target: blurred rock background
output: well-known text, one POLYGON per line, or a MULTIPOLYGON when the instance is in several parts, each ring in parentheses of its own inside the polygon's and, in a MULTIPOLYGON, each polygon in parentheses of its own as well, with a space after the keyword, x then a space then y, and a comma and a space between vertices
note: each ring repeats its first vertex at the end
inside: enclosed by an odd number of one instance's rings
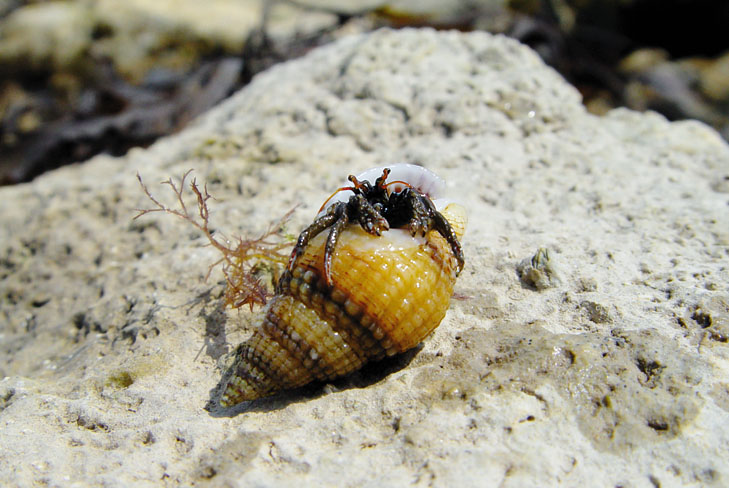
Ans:
POLYGON ((659 111, 671 120, 696 119, 709 123, 729 140, 729 38, 724 31, 729 22, 729 2, 718 0, 358 0, 210 0, 203 5, 193 0, 89 0, 45 1, 0 0, 0 184, 21 183, 57 166, 83 160, 102 152, 121 156, 131 147, 148 145, 159 137, 179 130, 195 117, 250 81, 255 74, 276 63, 302 55, 310 49, 350 33, 370 31, 380 27, 430 26, 438 29, 479 30, 505 34, 531 46, 582 93, 585 105, 592 113, 603 114, 616 106, 659 111))

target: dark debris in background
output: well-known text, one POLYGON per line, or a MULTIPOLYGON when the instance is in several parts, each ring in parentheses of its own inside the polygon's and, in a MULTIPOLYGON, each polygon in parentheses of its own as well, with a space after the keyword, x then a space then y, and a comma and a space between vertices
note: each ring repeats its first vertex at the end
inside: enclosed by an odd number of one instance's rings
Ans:
MULTIPOLYGON (((109 60, 99 59, 79 65, 77 72, 57 73, 47 67, 0 64, 0 185, 27 182, 45 171, 102 153, 121 156, 132 147, 145 147, 161 136, 179 131, 191 120, 249 82, 254 75, 279 62, 301 56, 314 47, 330 42, 344 32, 371 30, 385 25, 395 28, 425 26, 466 31, 483 30, 504 33, 532 47, 582 93, 588 109, 599 114, 618 106, 659 111, 671 120, 695 118, 713 125, 725 138, 729 138, 729 37, 724 26, 729 25, 729 2, 721 0, 506 0, 500 9, 497 2, 463 2, 457 11, 433 14, 395 10, 384 4, 377 9, 355 12, 329 8, 326 12, 337 15, 335 24, 314 32, 285 39, 268 35, 266 7, 259 28, 250 33, 242 52, 226 52, 221 46, 205 46, 186 70, 149 69, 141 81, 126 80, 109 60), (67 89, 64 79, 71 78, 74 89, 67 89)), ((14 11, 31 2, 19 0, 0 2, 0 35, 2 39, 2 22, 14 11)), ((108 26, 94 26, 93 38, 104 39, 108 26)), ((169 49, 191 49, 182 42, 169 49)), ((303 7, 307 2, 287 2, 303 7)))

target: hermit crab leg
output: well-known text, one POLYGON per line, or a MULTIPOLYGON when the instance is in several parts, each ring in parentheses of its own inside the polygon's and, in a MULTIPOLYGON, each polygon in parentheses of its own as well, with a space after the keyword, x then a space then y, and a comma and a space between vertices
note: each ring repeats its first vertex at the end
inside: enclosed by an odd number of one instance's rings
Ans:
POLYGON ((292 251, 288 265, 288 271, 293 272, 296 260, 303 254, 309 241, 324 230, 334 224, 337 221, 336 210, 347 205, 342 203, 331 207, 325 215, 317 219, 299 235, 297 242, 292 251))
MULTIPOLYGON (((449 223, 440 212, 436 211, 432 217, 433 228, 441 234, 446 240, 449 243, 458 263, 458 267, 456 275, 459 275, 463 268, 464 264, 464 257, 461 245, 455 232, 449 223)), ((429 205, 433 205, 431 201, 429 205)))
POLYGON ((412 216, 408 224, 408 228, 414 237, 417 233, 424 237, 427 232, 432 227, 431 222, 435 214, 438 214, 437 210, 432 203, 427 197, 423 197, 408 187, 402 193, 407 200, 409 205, 412 210, 412 216))
POLYGON ((395 207, 400 206, 406 206, 409 210, 410 214, 407 223, 410 233, 414 236, 418 234, 425 235, 429 230, 434 230, 441 234, 449 244, 458 262, 457 274, 462 270, 464 263, 464 258, 461 246, 457 236, 455 232, 443 215, 439 212, 430 198, 422 194, 416 189, 407 188, 401 192, 393 194, 391 197, 395 207))
POLYGON ((331 270, 332 256, 341 231, 345 228, 349 221, 346 209, 347 204, 341 203, 334 206, 335 220, 329 232, 325 246, 324 259, 324 270, 326 285, 332 287, 331 270))

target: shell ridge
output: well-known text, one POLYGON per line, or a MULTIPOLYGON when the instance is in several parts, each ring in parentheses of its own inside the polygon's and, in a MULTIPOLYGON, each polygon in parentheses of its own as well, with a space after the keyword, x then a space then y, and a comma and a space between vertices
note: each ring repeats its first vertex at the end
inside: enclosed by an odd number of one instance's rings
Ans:
POLYGON ((242 366, 246 365, 248 369, 253 368, 261 373, 261 376, 255 375, 247 375, 248 383, 255 389, 261 389, 267 391, 273 391, 289 385, 286 376, 286 371, 278 370, 269 359, 270 354, 266 354, 266 351, 271 351, 269 345, 276 344, 275 338, 265 333, 255 333, 259 336, 257 341, 240 352, 242 360, 238 367, 238 372, 245 371, 242 366))
MULTIPOLYGON (((354 318, 373 340, 378 349, 376 353, 368 358, 372 360, 380 359, 386 355, 390 356, 397 352, 393 348, 393 344, 396 342, 394 337, 390 334, 391 327, 387 327, 383 318, 386 314, 386 310, 366 300, 358 299, 355 295, 344 292, 360 309, 360 319, 354 318), (363 319, 368 325, 362 324, 363 319)), ((350 258, 348 268, 344 269, 335 267, 333 274, 335 283, 339 281, 356 282, 357 276, 357 271, 352 276, 349 271, 356 269, 358 264, 365 269, 369 268, 369 262, 356 253, 346 252, 350 258)), ((392 251, 377 253, 380 257, 394 253, 392 251)))
POLYGON ((255 348, 248 348, 245 352, 244 358, 239 365, 238 372, 245 372, 245 374, 240 376, 247 380, 247 384, 257 391, 264 392, 273 391, 282 384, 278 380, 278 376, 255 348), (255 371, 259 374, 250 374, 255 371), (245 369, 240 366, 246 366, 245 369))
MULTIPOLYGON (((308 341, 297 332, 298 339, 293 337, 293 334, 288 330, 292 328, 292 323, 288 316, 282 316, 277 313, 286 304, 286 315, 290 315, 291 309, 294 303, 280 304, 269 311, 270 316, 267 316, 269 324, 266 328, 266 332, 294 357, 307 372, 311 375, 312 379, 323 379, 322 365, 311 358, 311 351, 313 347, 308 341)), ((290 295, 286 295, 280 299, 287 299, 294 301, 294 297, 290 295)), ((296 332, 296 328, 291 332, 296 332)))
POLYGON ((255 398, 267 395, 275 390, 275 385, 265 385, 264 382, 268 378, 263 370, 249 360, 248 352, 252 350, 253 346, 247 346, 239 350, 239 359, 236 363, 234 372, 221 399, 223 406, 234 404, 244 400, 255 398))
POLYGON ((264 322, 262 328, 270 345, 269 352, 271 348, 278 348, 277 354, 269 354, 269 357, 260 356, 273 366, 269 369, 281 369, 275 376, 283 388, 289 388, 302 385, 313 379, 308 368, 305 368, 301 359, 295 354, 296 342, 271 319, 278 319, 274 312, 264 318, 264 322))
MULTIPOLYGON (((279 316, 274 306, 271 315, 275 316, 272 324, 265 324, 265 328, 275 328, 268 332, 286 347, 313 376, 320 380, 328 380, 348 374, 370 361, 380 359, 387 354, 393 354, 392 347, 393 340, 372 316, 364 313, 364 304, 351 302, 353 297, 338 287, 325 287, 321 272, 315 267, 301 264, 294 269, 287 289, 283 292, 288 299, 293 301, 287 308, 288 313, 308 314, 315 313, 318 325, 328 330, 322 330, 317 334, 311 331, 295 331, 300 324, 311 322, 293 322, 288 316, 279 316), (315 341, 306 339, 305 335, 316 336, 320 339, 315 341), (325 345, 334 346, 334 351, 328 351, 325 345), (296 343, 293 350, 288 345, 289 341, 296 343), (333 340, 334 334, 338 335, 338 340, 333 340), (293 333, 297 334, 297 339, 292 338, 293 333), (332 297, 338 295, 337 301, 332 297), (299 308, 297 312, 291 308, 299 308), (289 340, 280 337, 287 336, 289 340)), ((335 272, 335 283, 342 274, 335 272)))
MULTIPOLYGON (((417 345, 438 324, 417 320, 422 314, 418 309, 414 310, 399 298, 409 297, 413 291, 412 285, 419 284, 426 287, 454 280, 455 276, 453 265, 455 258, 448 243, 436 232, 430 232, 418 246, 402 250, 383 250, 364 256, 349 242, 342 244, 339 251, 343 253, 335 263, 333 274, 338 279, 365 287, 359 294, 366 300, 359 303, 372 323, 371 332, 388 357, 417 345), (347 266, 336 265, 346 256, 347 266), (407 266, 399 266, 403 259, 407 259, 407 266), (450 255, 451 261, 443 258, 450 255), (373 268, 373 262, 379 263, 373 268), (409 329, 403 333, 404 327, 409 329)), ((419 300, 432 298, 427 293, 416 292, 419 300)), ((438 292, 439 298, 443 298, 442 292, 438 292)), ((382 239, 374 236, 370 239, 382 239)))
POLYGON ((336 355, 336 351, 331 351, 327 348, 335 345, 328 338, 327 329, 332 330, 327 321, 322 319, 316 310, 309 306, 310 304, 298 300, 294 297, 289 295, 290 301, 286 316, 282 318, 287 327, 294 330, 302 338, 299 342, 302 351, 296 351, 303 356, 303 363, 316 379, 325 380, 339 376, 336 372, 336 362, 331 360, 336 355))
MULTIPOLYGON (((384 349, 379 347, 379 342, 375 337, 372 331, 373 326, 368 327, 362 323, 362 316, 364 312, 363 304, 359 303, 345 290, 335 286, 330 289, 319 287, 319 283, 324 283, 320 272, 315 268, 307 268, 316 274, 318 278, 315 286, 318 291, 327 294, 327 305, 320 310, 320 316, 331 326, 333 331, 339 333, 343 340, 363 364, 383 353, 384 349), (345 305, 350 300, 360 311, 355 314, 348 312, 345 305), (341 304, 332 298, 334 294, 339 294, 341 304), (345 320, 337 319, 342 316, 345 320), (367 344, 360 344, 363 340, 367 344), (331 312, 327 313, 327 307, 331 312)), ((340 277, 339 273, 335 272, 333 281, 336 283, 340 277)), ((364 319, 370 323, 374 320, 370 316, 364 319)))

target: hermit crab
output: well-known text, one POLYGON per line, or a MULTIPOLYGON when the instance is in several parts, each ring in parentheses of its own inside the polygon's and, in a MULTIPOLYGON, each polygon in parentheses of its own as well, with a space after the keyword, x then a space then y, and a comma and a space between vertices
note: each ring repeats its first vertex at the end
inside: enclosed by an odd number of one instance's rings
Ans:
POLYGON ((399 164, 383 168, 374 168, 356 176, 349 176, 350 186, 341 187, 325 202, 313 223, 300 233, 287 267, 278 283, 275 296, 268 305, 261 325, 249 340, 236 347, 234 363, 223 379, 220 405, 226 407, 267 396, 317 380, 324 381, 346 375, 362 367, 365 363, 403 352, 417 345, 436 328, 445 316, 456 279, 464 264, 460 240, 465 230, 466 216, 464 207, 442 198, 445 185, 442 179, 427 169, 415 165, 399 164))

